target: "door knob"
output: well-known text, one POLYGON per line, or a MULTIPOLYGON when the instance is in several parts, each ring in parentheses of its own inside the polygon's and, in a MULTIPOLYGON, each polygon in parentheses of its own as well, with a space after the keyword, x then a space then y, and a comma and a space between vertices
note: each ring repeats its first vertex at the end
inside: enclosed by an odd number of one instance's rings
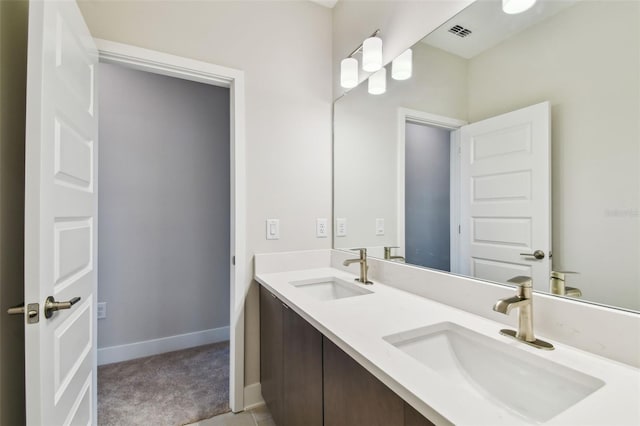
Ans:
POLYGON ((520 253, 521 256, 524 256, 533 257, 538 260, 544 259, 545 257, 545 253, 541 250, 536 250, 532 253, 520 253))
POLYGON ((69 309, 81 299, 80 297, 75 297, 68 301, 64 302, 56 302, 53 296, 49 296, 45 301, 44 312, 46 318, 50 318, 56 310, 69 309))

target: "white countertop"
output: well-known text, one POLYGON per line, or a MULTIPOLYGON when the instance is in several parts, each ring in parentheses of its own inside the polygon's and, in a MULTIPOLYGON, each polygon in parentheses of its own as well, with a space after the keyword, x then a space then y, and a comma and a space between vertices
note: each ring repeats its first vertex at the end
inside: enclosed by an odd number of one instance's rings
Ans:
MULTIPOLYGON (((377 282, 365 288, 373 294, 326 301, 320 301, 291 285, 292 281, 329 277, 336 277, 352 282, 356 275, 332 268, 318 268, 285 272, 257 273, 255 279, 263 285, 421 413, 436 424, 476 425, 480 424, 495 425, 530 424, 528 420, 507 408, 452 385, 444 378, 384 340, 384 336, 443 322, 452 322, 519 349, 600 379, 607 384, 544 424, 552 425, 640 425, 640 370, 539 336, 555 345, 554 351, 542 351, 500 335, 499 330, 506 327, 502 324, 377 282)), ((611 330, 615 333, 624 331, 611 330)))

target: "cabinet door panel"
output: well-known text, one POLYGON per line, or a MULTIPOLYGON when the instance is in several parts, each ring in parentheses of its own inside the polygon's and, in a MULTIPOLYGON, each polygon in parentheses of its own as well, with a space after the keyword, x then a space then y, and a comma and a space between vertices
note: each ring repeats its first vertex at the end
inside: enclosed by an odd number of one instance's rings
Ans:
POLYGON ((322 334, 291 309, 285 307, 284 312, 284 426, 323 426, 322 356, 322 334))
POLYGON ((283 304, 261 285, 260 290, 260 376, 262 396, 276 424, 283 425, 282 407, 283 401, 283 304))
POLYGON ((405 402, 404 405, 405 420, 404 425, 407 426, 435 426, 433 423, 423 416, 411 406, 405 402))
POLYGON ((324 381, 324 426, 402 426, 404 422, 404 401, 344 352, 325 337, 323 341, 324 381))

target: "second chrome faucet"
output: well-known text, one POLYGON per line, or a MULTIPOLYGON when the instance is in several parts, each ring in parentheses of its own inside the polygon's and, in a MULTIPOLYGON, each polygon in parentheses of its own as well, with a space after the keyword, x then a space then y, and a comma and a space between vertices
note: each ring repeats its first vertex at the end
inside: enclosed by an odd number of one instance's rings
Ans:
POLYGON ((368 266, 367 263, 367 248, 358 248, 356 249, 351 249, 354 251, 359 251, 359 258, 353 259, 348 259, 343 262, 343 266, 348 266, 354 263, 360 263, 360 277, 355 279, 355 280, 364 284, 374 284, 367 279, 368 266))

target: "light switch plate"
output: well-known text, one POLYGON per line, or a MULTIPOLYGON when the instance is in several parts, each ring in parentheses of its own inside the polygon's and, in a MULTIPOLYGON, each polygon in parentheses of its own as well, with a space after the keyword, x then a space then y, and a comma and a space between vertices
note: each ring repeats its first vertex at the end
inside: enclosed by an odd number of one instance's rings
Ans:
POLYGON ((328 220, 325 218, 317 218, 316 223, 316 237, 320 238, 324 238, 328 237, 328 220))
POLYGON ((105 302, 98 302, 97 305, 97 319, 105 319, 107 316, 107 303, 105 302))
POLYGON ((278 240, 280 236, 279 221, 279 219, 267 219, 266 222, 266 239, 269 240, 278 240))
POLYGON ((376 223, 376 228, 375 228, 377 237, 378 236, 383 236, 385 233, 385 223, 384 218, 376 218, 375 225, 376 223))
POLYGON ((345 237, 347 234, 347 222, 346 218, 336 218, 336 237, 345 237))

